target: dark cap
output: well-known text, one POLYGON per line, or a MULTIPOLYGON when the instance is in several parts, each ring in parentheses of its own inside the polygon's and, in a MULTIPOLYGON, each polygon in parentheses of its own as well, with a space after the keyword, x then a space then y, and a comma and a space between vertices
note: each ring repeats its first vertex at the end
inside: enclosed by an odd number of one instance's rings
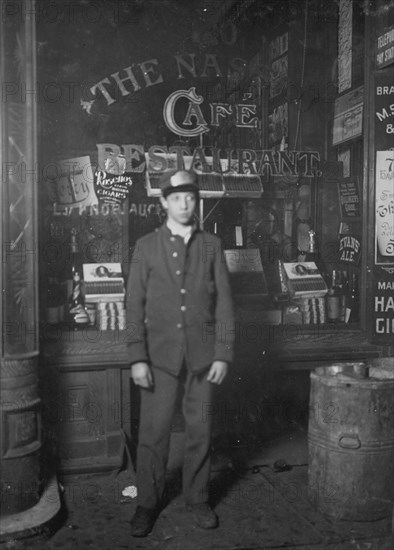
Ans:
POLYGON ((198 193, 198 186, 196 174, 192 171, 184 170, 177 170, 165 172, 160 180, 160 187, 163 197, 166 197, 170 194, 174 192, 193 192, 198 193))

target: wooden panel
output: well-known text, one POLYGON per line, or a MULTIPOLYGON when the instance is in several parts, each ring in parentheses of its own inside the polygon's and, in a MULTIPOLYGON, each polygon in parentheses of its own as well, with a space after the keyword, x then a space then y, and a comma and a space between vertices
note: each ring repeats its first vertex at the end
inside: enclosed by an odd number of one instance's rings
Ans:
MULTIPOLYGON (((122 399, 127 399, 127 394, 121 395, 121 369, 109 365, 105 368, 95 367, 92 363, 90 369, 86 369, 84 365, 75 365, 72 370, 57 368, 53 365, 48 364, 42 367, 42 387, 45 394, 43 415, 46 437, 46 446, 55 461, 59 460, 60 471, 67 472, 87 471, 119 468, 122 462, 124 450, 124 438, 122 432, 121 419, 117 413, 119 407, 123 408, 122 399)), ((128 408, 127 403, 124 408, 128 408)))

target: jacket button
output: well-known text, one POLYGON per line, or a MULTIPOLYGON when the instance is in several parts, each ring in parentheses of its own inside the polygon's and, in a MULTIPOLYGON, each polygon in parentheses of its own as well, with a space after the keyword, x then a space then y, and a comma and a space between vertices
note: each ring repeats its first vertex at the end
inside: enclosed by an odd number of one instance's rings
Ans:
POLYGON ((170 239, 170 241, 174 242, 176 240, 175 237, 171 236, 170 239))
POLYGON ((173 252, 172 256, 175 257, 179 256, 178 255, 178 252, 173 252))
POLYGON ((174 273, 178 276, 181 275, 182 272, 179 270, 178 270, 174 273))
POLYGON ((181 290, 180 288, 180 293, 183 294, 187 293, 186 292, 186 291, 183 287, 181 290))
POLYGON ((182 312, 186 311, 186 307, 187 306, 183 305, 180 307, 181 311, 184 311, 182 312))
POLYGON ((182 324, 178 323, 177 326, 178 329, 181 329, 182 328, 182 324))

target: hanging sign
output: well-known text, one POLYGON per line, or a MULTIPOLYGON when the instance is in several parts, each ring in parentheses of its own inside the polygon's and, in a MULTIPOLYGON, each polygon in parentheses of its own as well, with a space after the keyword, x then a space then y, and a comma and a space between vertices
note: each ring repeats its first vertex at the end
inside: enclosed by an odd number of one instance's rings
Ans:
POLYGON ((383 33, 378 36, 376 40, 376 65, 377 69, 383 68, 388 66, 394 63, 394 24, 383 33))

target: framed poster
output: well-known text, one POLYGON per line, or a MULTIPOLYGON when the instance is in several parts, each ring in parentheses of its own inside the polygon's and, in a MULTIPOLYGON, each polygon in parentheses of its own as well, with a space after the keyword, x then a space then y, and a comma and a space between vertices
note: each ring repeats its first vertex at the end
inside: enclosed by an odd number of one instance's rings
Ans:
POLYGON ((334 146, 362 135, 362 121, 363 113, 364 91, 364 87, 360 86, 336 99, 334 110, 333 139, 333 144, 334 146))

